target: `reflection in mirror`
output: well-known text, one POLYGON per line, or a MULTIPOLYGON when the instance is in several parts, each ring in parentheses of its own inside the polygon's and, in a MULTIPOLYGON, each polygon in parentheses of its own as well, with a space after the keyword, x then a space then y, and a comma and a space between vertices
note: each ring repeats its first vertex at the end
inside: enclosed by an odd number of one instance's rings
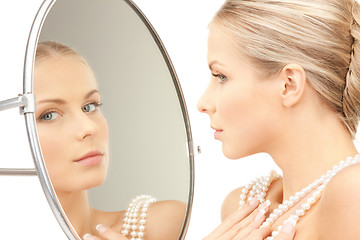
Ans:
POLYGON ((108 226, 117 233, 121 232, 129 238, 148 239, 177 239, 183 237, 189 210, 186 206, 191 197, 191 158, 189 129, 184 105, 176 79, 162 49, 147 26, 128 3, 121 1, 82 0, 78 1, 63 0, 55 3, 44 22, 37 50, 34 71, 34 90, 37 106, 36 117, 39 139, 46 166, 55 191, 67 217, 80 237, 87 233, 101 237, 95 228, 99 223, 108 226), (138 209, 137 226, 133 220, 124 225, 125 215, 129 203, 135 196, 146 194, 153 196, 138 198, 135 205, 149 206, 147 215, 140 216, 142 207, 138 209), (144 216, 147 221, 140 221, 144 216))

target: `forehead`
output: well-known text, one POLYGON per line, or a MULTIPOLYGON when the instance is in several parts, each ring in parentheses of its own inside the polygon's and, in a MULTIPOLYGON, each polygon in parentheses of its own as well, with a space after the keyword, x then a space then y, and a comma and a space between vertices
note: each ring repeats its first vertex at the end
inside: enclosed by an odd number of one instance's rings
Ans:
POLYGON ((234 40, 229 34, 225 32, 219 24, 214 22, 209 25, 208 46, 208 62, 217 61, 225 59, 232 60, 239 60, 240 58, 239 56, 240 54, 234 40))
POLYGON ((86 64, 79 58, 75 56, 53 56, 49 57, 45 57, 35 64, 34 75, 34 86, 35 92, 38 90, 65 89, 71 90, 76 87, 85 88, 97 88, 97 84, 93 73, 87 64, 86 64))

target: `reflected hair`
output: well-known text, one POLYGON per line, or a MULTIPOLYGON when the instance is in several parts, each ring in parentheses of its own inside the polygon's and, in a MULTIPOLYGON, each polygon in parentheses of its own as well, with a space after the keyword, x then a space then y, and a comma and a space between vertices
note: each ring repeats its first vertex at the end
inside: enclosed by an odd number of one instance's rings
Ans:
POLYGON ((39 42, 37 46, 36 54, 35 59, 35 63, 39 62, 45 58, 52 57, 71 56, 75 57, 87 66, 89 67, 89 66, 85 59, 77 52, 73 49, 65 45, 58 42, 50 41, 46 41, 42 42, 39 42))
POLYGON ((334 110, 354 139, 359 121, 360 109, 360 51, 359 47, 360 31, 360 8, 358 0, 227 0, 216 14, 210 24, 215 24, 226 34, 234 39, 239 53, 253 64, 267 77, 276 76, 286 64, 296 63, 303 67, 306 73, 309 83, 322 97, 327 106, 334 110))

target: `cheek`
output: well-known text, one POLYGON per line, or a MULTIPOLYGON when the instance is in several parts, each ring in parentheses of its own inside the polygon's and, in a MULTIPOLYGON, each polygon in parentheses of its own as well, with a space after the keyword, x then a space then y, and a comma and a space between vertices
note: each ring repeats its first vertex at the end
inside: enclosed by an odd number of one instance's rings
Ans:
POLYGON ((39 128, 39 138, 42 152, 47 170, 53 185, 56 187, 59 185, 59 179, 62 179, 64 172, 65 165, 64 164, 64 159, 68 159, 70 157, 67 155, 68 151, 62 151, 62 149, 71 149, 71 146, 65 144, 69 142, 61 133, 61 131, 54 131, 54 129, 44 128, 39 128))
POLYGON ((53 130, 42 128, 44 129, 39 129, 39 137, 41 148, 44 158, 45 163, 49 166, 57 162, 57 159, 61 159, 63 158, 61 149, 68 149, 65 145, 67 141, 63 137, 61 134, 56 133, 55 134, 53 130), (52 134, 47 134, 47 133, 51 133, 52 134))
POLYGON ((248 117, 252 107, 251 106, 252 99, 250 95, 247 91, 235 90, 238 88, 234 88, 227 91, 223 91, 221 95, 218 99, 217 106, 217 111, 219 115, 221 115, 223 122, 224 120, 227 124, 236 125, 240 124, 244 119, 248 117))
POLYGON ((101 114, 97 120, 99 128, 99 134, 104 142, 105 143, 108 145, 109 133, 108 124, 104 116, 101 114))

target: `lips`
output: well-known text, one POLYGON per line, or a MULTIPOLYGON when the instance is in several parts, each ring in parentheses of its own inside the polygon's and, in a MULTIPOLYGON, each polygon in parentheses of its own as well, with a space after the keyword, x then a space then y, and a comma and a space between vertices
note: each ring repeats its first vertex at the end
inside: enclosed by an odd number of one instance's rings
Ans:
POLYGON ((211 128, 215 130, 214 137, 215 139, 219 139, 219 138, 221 135, 223 131, 224 130, 217 129, 211 126, 211 128))
POLYGON ((88 166, 92 166, 97 165, 101 163, 103 159, 103 155, 105 155, 100 151, 92 151, 84 155, 80 158, 74 161, 74 162, 78 163, 82 165, 88 166))

